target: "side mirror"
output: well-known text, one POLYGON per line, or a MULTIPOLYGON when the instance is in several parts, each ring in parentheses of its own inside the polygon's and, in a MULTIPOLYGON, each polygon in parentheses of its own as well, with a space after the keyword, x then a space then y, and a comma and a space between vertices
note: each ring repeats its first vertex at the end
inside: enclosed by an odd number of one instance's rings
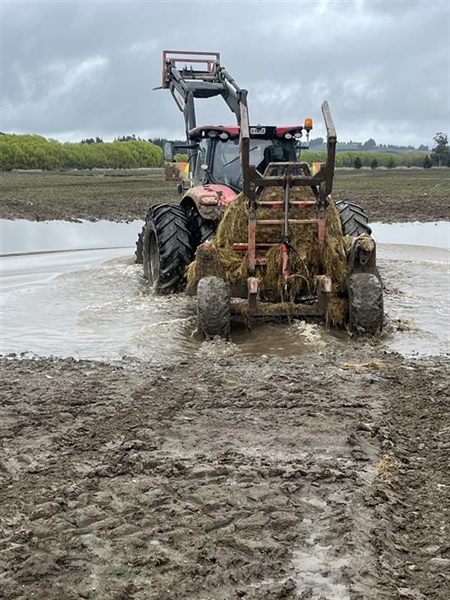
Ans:
POLYGON ((174 143, 169 141, 165 141, 163 150, 164 160, 172 162, 174 159, 174 143))

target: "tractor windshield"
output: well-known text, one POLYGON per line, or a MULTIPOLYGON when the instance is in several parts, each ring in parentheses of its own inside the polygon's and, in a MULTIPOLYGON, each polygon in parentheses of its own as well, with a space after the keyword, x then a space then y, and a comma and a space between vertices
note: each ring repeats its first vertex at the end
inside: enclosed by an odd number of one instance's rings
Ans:
MULTIPOLYGON (((228 185, 237 190, 242 190, 242 178, 239 148, 239 140, 237 138, 224 141, 218 140, 215 146, 212 164, 212 175, 216 183, 228 185)), ((295 149, 291 141, 276 139, 252 139, 250 143, 250 162, 263 174, 269 162, 287 162, 295 160, 295 149)))

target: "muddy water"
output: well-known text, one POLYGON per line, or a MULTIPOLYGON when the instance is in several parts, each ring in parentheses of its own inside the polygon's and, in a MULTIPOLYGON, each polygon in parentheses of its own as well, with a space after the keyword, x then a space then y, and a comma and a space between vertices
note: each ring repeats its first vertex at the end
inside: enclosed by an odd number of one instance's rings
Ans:
MULTIPOLYGON (((255 328, 251 333, 235 329, 232 344, 201 344, 195 337, 195 301, 182 295, 162 298, 154 296, 142 278, 142 267, 134 264, 134 241, 142 223, 121 224, 105 222, 88 223, 1 221, 2 284, 1 303, 2 319, 1 352, 30 352, 41 355, 70 356, 108 360, 134 356, 156 363, 166 362, 173 358, 211 352, 278 355, 300 354, 331 344, 339 346, 349 343, 343 332, 328 332, 320 327, 298 323, 287 325, 268 324, 255 328)), ((374 234, 379 243, 379 264, 386 287, 386 308, 391 324, 383 341, 387 348, 406 354, 440 354, 449 352, 450 324, 450 223, 387 225, 373 224, 374 234)))
POLYGON ((387 336, 386 346, 405 355, 429 355, 450 353, 450 223, 446 222, 433 223, 373 224, 373 234, 379 243, 378 260, 379 268, 386 286, 385 309, 396 331, 387 336))

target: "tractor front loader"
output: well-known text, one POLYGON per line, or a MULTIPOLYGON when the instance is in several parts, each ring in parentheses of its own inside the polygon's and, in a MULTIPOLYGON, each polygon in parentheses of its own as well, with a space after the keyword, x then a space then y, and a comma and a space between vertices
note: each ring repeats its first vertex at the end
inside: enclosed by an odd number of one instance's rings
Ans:
POLYGON ((297 318, 321 320, 331 325, 346 326, 350 332, 375 334, 383 328, 383 299, 382 284, 376 266, 376 248, 366 216, 358 205, 343 201, 334 203, 331 197, 335 163, 336 133, 328 104, 323 102, 322 111, 327 133, 327 160, 316 170, 298 159, 312 128, 312 119, 307 118, 302 125, 289 127, 249 126, 247 91, 240 88, 220 64, 220 55, 196 53, 193 58, 196 68, 177 69, 175 62, 164 53, 163 87, 169 87, 185 115, 191 184, 188 189, 178 188, 182 196, 179 205, 157 205, 149 209, 141 238, 142 258, 145 276, 158 292, 166 293, 185 289, 188 294, 197 295, 198 332, 203 338, 229 337, 231 320, 236 317, 248 323, 258 319, 297 318), (222 95, 236 117, 237 126, 196 126, 193 98, 222 95), (180 83, 185 93, 185 102, 180 102, 180 83), (196 67, 201 60, 206 61, 203 71, 196 67))

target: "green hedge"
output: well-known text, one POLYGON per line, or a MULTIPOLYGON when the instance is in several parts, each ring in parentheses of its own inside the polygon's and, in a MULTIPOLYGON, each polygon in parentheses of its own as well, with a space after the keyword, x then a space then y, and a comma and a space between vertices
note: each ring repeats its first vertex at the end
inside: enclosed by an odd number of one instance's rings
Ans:
POLYGON ((36 135, 24 135, 6 134, 0 136, 0 170, 25 169, 40 169, 44 170, 67 169, 122 168, 158 167, 163 165, 163 153, 161 148, 156 145, 146 141, 105 142, 93 144, 73 143, 64 143, 36 135))
MULTIPOLYGON (((371 167, 376 160, 379 167, 383 167, 392 168, 400 166, 412 167, 411 166, 423 167, 425 157, 427 156, 427 152, 418 151, 414 151, 402 153, 394 153, 371 151, 350 151, 346 152, 336 152, 336 167, 354 167, 355 160, 358 156, 362 162, 362 166, 371 167)), ((326 162, 326 151, 319 151, 315 152, 308 150, 301 152, 301 159, 308 163, 317 162, 326 162)))

